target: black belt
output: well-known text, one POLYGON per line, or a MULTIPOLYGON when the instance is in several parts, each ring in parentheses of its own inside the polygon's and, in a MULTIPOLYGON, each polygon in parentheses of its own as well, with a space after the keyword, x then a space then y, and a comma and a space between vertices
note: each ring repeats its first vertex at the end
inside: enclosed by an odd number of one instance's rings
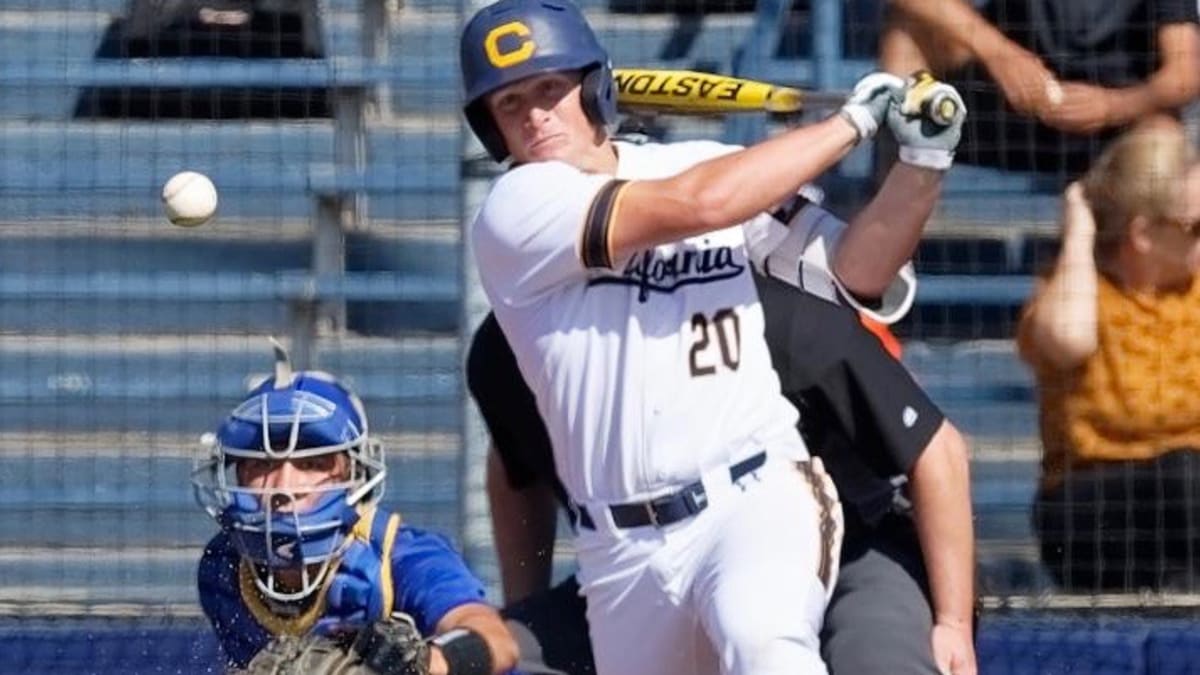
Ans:
MULTIPOLYGON (((617 528, 623 529, 653 525, 661 527, 678 522, 701 512, 707 507, 708 503, 706 492, 702 482, 698 480, 673 493, 644 502, 613 505, 609 507, 613 522, 617 528)), ((729 467, 730 482, 736 482, 748 474, 760 468, 765 464, 767 456, 764 450, 729 467)), ((579 526, 591 530, 596 529, 594 521, 583 506, 577 506, 579 526)))

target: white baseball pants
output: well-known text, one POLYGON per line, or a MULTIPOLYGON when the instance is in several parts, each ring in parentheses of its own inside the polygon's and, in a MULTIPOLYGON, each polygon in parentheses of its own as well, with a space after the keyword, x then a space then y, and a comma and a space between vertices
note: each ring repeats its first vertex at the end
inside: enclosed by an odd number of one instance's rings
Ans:
POLYGON ((771 459, 759 470, 731 484, 727 466, 707 473, 703 479, 710 506, 695 516, 665 527, 615 528, 602 505, 587 506, 597 529, 581 529, 577 538, 580 583, 586 600, 598 675, 787 675, 827 673, 820 656, 819 635, 826 606, 836 577, 842 530, 841 511, 833 484, 818 463, 798 466, 789 460, 771 459))

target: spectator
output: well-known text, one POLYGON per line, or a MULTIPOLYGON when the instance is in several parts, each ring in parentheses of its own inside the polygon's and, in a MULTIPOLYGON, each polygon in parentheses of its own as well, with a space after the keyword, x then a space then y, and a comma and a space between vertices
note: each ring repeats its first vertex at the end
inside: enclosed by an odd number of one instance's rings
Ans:
MULTIPOLYGON (((94 55, 97 60, 162 59, 324 59, 325 49, 322 41, 321 14, 316 0, 127 0, 124 13, 115 16, 100 40, 94 55)), ((319 86, 286 86, 281 83, 269 87, 193 86, 168 83, 152 87, 102 86, 81 88, 73 114, 79 118, 152 119, 191 119, 302 118, 331 116, 328 90, 319 86)))
POLYGON ((958 155, 960 161, 1012 170, 1056 172, 1071 180, 1086 170, 1101 148, 1123 129, 1143 119, 1160 116, 1173 117, 1200 92, 1200 33, 1197 29, 1197 2, 1191 0, 920 0, 889 0, 890 15, 881 40, 881 64, 887 70, 906 74, 924 67, 955 85, 963 95, 970 113, 958 155))
POLYGON ((1044 561, 1054 578, 1069 590, 1119 591, 1193 585, 1200 526, 1200 400, 1195 393, 1200 377, 1200 345, 1195 338, 1200 322, 1200 165, 1177 125, 1154 125, 1125 134, 1110 146, 1082 180, 1066 189, 1061 250, 1050 274, 1039 285, 1021 318, 1018 339, 1021 355, 1033 367, 1039 388, 1041 434, 1044 447, 1043 474, 1033 517, 1044 561))

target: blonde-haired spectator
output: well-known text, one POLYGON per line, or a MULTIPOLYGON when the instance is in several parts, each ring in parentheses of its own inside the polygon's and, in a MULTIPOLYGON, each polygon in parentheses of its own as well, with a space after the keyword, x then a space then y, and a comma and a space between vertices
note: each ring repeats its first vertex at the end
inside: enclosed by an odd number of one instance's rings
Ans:
POLYGON ((1108 147, 1085 177, 1066 190, 1062 215, 1062 248, 1053 267, 1023 311, 1018 331, 1019 353, 1035 372, 1039 393, 1041 435, 1044 448, 1043 473, 1033 517, 1044 561, 1053 576, 1067 589, 1119 591, 1195 585, 1200 568, 1200 337, 1200 163, 1178 124, 1156 124, 1124 134, 1108 147))

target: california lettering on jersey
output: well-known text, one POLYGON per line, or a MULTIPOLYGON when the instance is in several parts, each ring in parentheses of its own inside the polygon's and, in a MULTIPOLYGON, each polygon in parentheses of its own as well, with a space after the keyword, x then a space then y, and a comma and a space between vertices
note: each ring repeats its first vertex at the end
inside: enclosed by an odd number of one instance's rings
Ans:
POLYGON ((588 222, 604 222, 596 205, 616 181, 637 181, 674 175, 699 162, 727 151, 725 145, 689 144, 620 146, 616 175, 588 174, 561 162, 532 163, 515 168, 496 181, 469 230, 482 284, 545 422, 562 483, 572 499, 580 504, 633 502, 694 481, 703 471, 726 465, 769 447, 781 457, 803 460, 808 452, 794 426, 798 413, 782 396, 763 336, 763 319, 752 278, 744 228, 731 227, 618 257, 607 265, 591 265, 596 241, 604 230, 588 231, 588 222))
POLYGON ((638 287, 638 302, 646 302, 651 292, 671 294, 683 286, 716 282, 736 277, 746 271, 747 267, 732 247, 697 248, 689 247, 668 254, 661 247, 641 252, 632 256, 619 274, 605 274, 590 279, 588 285, 618 284, 638 287))

